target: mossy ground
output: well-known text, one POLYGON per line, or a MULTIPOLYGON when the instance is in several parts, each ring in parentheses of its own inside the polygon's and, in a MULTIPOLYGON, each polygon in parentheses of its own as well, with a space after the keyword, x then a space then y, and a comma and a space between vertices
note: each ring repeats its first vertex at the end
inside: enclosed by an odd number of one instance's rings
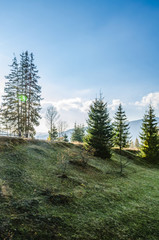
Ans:
POLYGON ((0 239, 5 240, 30 240, 34 239, 81 240, 135 240, 133 239, 155 240, 159 239, 159 170, 157 165, 146 164, 137 158, 134 153, 127 151, 122 158, 123 161, 129 161, 129 165, 124 169, 124 174, 120 176, 120 158, 117 151, 113 150, 112 160, 104 160, 88 155, 82 151, 82 145, 67 143, 49 143, 44 141, 32 140, 28 141, 2 137, 0 140, 0 229, 0 239), (83 164, 82 159, 86 160, 87 164, 83 164))

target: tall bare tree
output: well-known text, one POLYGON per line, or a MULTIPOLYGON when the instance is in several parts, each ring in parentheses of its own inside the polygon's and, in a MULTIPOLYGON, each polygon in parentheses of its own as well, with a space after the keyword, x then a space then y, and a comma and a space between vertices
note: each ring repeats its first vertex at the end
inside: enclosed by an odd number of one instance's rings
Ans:
MULTIPOLYGON (((56 127, 55 128, 55 124, 59 118, 59 115, 55 107, 53 106, 54 105, 50 106, 47 108, 45 117, 49 130, 48 132, 51 139, 51 135, 52 136, 54 131, 56 127)), ((57 129, 56 130, 57 132, 57 129)))
POLYGON ((68 125, 66 121, 62 121, 61 119, 58 123, 58 127, 57 128, 59 137, 63 137, 64 136, 64 132, 68 127, 68 125))

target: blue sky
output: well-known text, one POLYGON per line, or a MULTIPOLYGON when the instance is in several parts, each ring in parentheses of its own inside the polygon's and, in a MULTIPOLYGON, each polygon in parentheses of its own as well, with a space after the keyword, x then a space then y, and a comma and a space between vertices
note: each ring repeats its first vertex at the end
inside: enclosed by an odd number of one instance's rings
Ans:
MULTIPOLYGON (((101 89, 109 108, 112 117, 119 102, 122 102, 129 120, 133 120, 141 118, 149 102, 153 103, 157 116, 159 116, 159 16, 159 1, 133 0, 113 0, 109 1, 105 0, 60 0, 56 1, 52 0, 30 0, 18 1, 7 0, 1 1, 0 8, 0 95, 2 94, 5 80, 3 77, 9 73, 9 69, 8 65, 11 63, 14 52, 18 56, 23 51, 27 50, 34 53, 35 57, 35 62, 39 70, 39 74, 41 78, 39 82, 42 87, 43 105, 43 115, 48 104, 54 104, 60 113, 63 120, 67 120, 71 128, 75 120, 81 124, 87 117, 87 108, 91 100, 95 98, 101 89)), ((39 130, 42 131, 45 129, 44 119, 39 130)))

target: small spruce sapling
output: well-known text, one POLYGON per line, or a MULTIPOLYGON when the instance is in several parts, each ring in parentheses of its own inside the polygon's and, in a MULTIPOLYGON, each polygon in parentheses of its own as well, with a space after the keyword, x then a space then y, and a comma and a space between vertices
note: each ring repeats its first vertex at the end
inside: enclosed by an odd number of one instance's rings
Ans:
POLYGON ((77 141, 78 142, 83 142, 84 136, 85 136, 85 132, 84 125, 78 125, 75 123, 73 132, 71 137, 71 141, 73 142, 77 141))

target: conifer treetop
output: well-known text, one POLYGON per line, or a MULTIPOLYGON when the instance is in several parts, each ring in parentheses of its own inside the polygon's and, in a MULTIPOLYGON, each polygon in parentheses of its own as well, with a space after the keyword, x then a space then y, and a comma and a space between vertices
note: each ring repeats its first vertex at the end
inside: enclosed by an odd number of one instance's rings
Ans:
POLYGON ((159 139, 158 134, 156 117, 154 113, 154 110, 150 103, 149 107, 144 116, 141 129, 142 132, 140 134, 141 143, 140 147, 141 145, 140 151, 141 149, 141 157, 146 159, 147 160, 152 162, 156 162, 159 158, 159 139))

